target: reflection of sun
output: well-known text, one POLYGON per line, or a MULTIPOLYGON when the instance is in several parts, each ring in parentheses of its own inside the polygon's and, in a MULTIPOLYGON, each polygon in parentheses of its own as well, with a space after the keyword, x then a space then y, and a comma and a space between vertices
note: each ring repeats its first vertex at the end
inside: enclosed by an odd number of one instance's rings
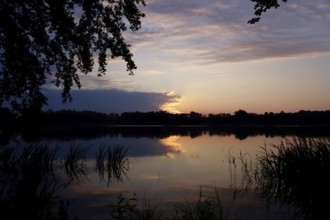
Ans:
POLYGON ((174 159, 175 157, 176 156, 172 153, 168 153, 170 152, 166 153, 166 157, 170 159, 174 159))
MULTIPOLYGON (((173 149, 173 151, 178 152, 183 152, 182 148, 182 144, 175 142, 181 137, 177 135, 172 135, 174 136, 168 136, 170 137, 164 138, 159 140, 162 144, 169 147, 173 149)), ((167 153, 167 157, 172 158, 174 157, 174 154, 172 153, 167 153)))

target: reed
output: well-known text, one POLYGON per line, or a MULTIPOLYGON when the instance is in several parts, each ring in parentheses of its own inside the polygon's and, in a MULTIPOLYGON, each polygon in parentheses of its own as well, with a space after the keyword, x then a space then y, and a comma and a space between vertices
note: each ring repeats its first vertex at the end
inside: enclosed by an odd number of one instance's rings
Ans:
POLYGON ((99 175, 101 181, 105 179, 105 175, 106 173, 107 181, 107 185, 109 186, 113 181, 117 181, 122 182, 126 176, 127 179, 127 173, 129 169, 129 160, 125 157, 127 153, 128 149, 123 147, 123 146, 112 147, 110 146, 106 148, 104 146, 99 149, 99 150, 96 156, 96 170, 98 171, 99 175))
POLYGON ((67 154, 64 159, 64 172, 69 179, 70 179, 69 184, 71 181, 75 181, 77 183, 81 183, 81 176, 87 177, 86 172, 87 167, 86 164, 86 150, 80 148, 80 146, 75 145, 71 145, 67 154))
POLYGON ((263 153, 257 159, 257 165, 255 171, 258 195, 267 199, 268 204, 274 203, 278 203, 283 207, 287 207, 289 213, 295 216, 303 216, 308 219, 324 219, 328 217, 328 205, 323 201, 330 196, 330 188, 329 190, 330 181, 328 177, 330 166, 330 138, 294 138, 291 140, 286 139, 277 145, 272 145, 272 148, 263 147, 263 153))
MULTIPOLYGON (((49 148, 44 145, 28 145, 19 149, 14 146, 0 146, 0 211, 3 216, 11 217, 9 219, 59 219, 53 211, 57 204, 56 193, 64 187, 57 182, 54 168, 56 163, 55 155, 56 155, 58 148, 49 148)), ((62 206, 63 212, 65 210, 62 206)))
MULTIPOLYGON (((87 177, 87 172, 89 168, 87 162, 87 151, 83 149, 78 145, 71 145, 63 160, 57 158, 58 147, 53 147, 37 144, 33 144, 22 147, 20 146, 6 146, 0 145, 0 211, 3 216, 7 216, 13 219, 48 219, 53 220, 68 219, 69 205, 68 201, 62 201, 58 196, 62 189, 72 182, 81 183, 81 177, 87 177), (66 176, 60 175, 58 171, 62 171, 66 176)), ((108 151, 102 150, 96 160, 97 169, 106 171, 108 176, 108 185, 110 181, 122 181, 128 170, 128 160, 126 157, 127 150, 122 147, 108 147, 108 151)))
POLYGON ((143 198, 145 199, 141 202, 138 200, 136 194, 134 193, 132 197, 128 198, 126 198, 121 194, 118 195, 116 202, 113 203, 109 205, 109 212, 111 219, 126 220, 159 220, 163 219, 163 212, 160 208, 160 204, 159 202, 155 203, 152 203, 149 199, 143 198))
POLYGON ((231 218, 228 213, 227 214, 225 210, 220 198, 220 196, 216 188, 215 188, 213 197, 203 195, 202 191, 202 187, 200 187, 199 196, 197 201, 191 201, 185 200, 175 205, 175 211, 176 215, 175 219, 180 220, 218 220, 235 219, 239 219, 235 216, 231 218))
POLYGON ((235 155, 230 152, 228 154, 229 172, 230 178, 230 182, 229 187, 232 191, 234 200, 237 196, 243 196, 244 194, 249 192, 253 186, 254 182, 254 166, 252 158, 250 154, 246 153, 243 154, 240 150, 239 155, 235 155))

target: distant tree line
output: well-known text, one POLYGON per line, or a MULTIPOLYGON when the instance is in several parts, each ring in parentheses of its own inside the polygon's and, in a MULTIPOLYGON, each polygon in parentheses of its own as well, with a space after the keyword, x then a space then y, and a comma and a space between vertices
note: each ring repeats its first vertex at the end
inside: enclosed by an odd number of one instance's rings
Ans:
POLYGON ((231 125, 235 126, 254 125, 263 125, 276 126, 281 125, 285 126, 290 125, 308 125, 313 126, 330 125, 330 110, 324 111, 306 111, 302 110, 298 112, 290 113, 286 113, 282 111, 280 113, 266 112, 263 114, 249 113, 243 110, 239 110, 231 114, 227 113, 211 114, 205 115, 195 112, 175 114, 163 111, 141 112, 125 112, 120 114, 116 113, 109 113, 109 114, 91 111, 79 111, 69 110, 51 111, 51 110, 40 113, 38 120, 30 118, 15 118, 8 108, 0 108, 0 127, 4 128, 15 123, 18 124, 36 125, 39 123, 49 126, 64 125, 72 125, 72 126, 85 124, 86 125, 143 125, 199 125, 222 126, 231 125))
POLYGON ((267 112, 263 114, 249 113, 243 110, 239 110, 232 114, 224 113, 204 115, 196 112, 174 114, 163 111, 141 112, 125 112, 120 114, 114 113, 107 114, 89 111, 72 111, 65 110, 61 111, 53 111, 43 112, 42 117, 43 121, 53 124, 59 123, 80 124, 96 124, 125 125, 330 125, 330 111, 302 111, 291 113, 280 112, 280 113, 267 112))

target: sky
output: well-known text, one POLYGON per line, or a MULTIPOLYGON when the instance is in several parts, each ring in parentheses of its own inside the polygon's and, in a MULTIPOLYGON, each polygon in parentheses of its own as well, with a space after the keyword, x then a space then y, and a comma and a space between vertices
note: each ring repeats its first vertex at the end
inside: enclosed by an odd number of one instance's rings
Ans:
POLYGON ((49 105, 45 108, 54 110, 63 109, 90 110, 108 113, 112 112, 143 111, 143 112, 164 110, 173 113, 188 113, 192 111, 204 114, 233 113, 239 109, 260 114, 267 112, 294 112, 302 110, 330 110, 330 0, 290 0, 286 3, 282 3, 279 8, 270 10, 262 16, 261 21, 253 25, 246 22, 254 16, 253 2, 246 0, 206 0, 202 1, 192 0, 146 0, 146 7, 140 7, 146 16, 142 20, 142 28, 136 32, 125 32, 125 39, 132 45, 131 49, 137 68, 133 76, 129 75, 124 62, 119 59, 109 59, 106 76, 98 77, 96 71, 86 75, 81 75, 82 89, 72 91, 73 102, 69 104, 61 104, 60 92, 48 88, 46 92, 49 98, 49 105))

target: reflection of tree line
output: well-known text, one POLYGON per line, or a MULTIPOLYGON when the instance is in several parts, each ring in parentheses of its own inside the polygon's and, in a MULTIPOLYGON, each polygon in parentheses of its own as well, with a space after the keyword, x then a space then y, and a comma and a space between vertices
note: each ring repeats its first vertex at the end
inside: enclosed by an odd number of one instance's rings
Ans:
POLYGON ((233 115, 229 114, 210 114, 206 116, 195 112, 187 114, 173 114, 161 111, 159 112, 128 112, 120 114, 116 114, 112 113, 108 114, 88 111, 72 111, 68 110, 43 112, 37 117, 27 117, 15 118, 8 109, 0 108, 0 139, 4 144, 13 136, 20 134, 26 140, 37 139, 40 137, 68 140, 73 139, 93 139, 107 135, 113 136, 134 137, 166 138, 171 135, 175 135, 197 137, 203 134, 227 136, 232 134, 241 139, 251 136, 261 135, 272 136, 284 136, 288 135, 305 136, 330 136, 330 111, 301 111, 294 113, 270 113, 260 114, 248 113, 242 110, 236 111, 233 115), (138 130, 135 126, 139 126, 138 130))
POLYGON ((287 212, 292 218, 313 219, 329 219, 329 204, 326 202, 330 195, 330 180, 329 176, 330 164, 330 138, 294 138, 292 141, 284 140, 278 145, 272 145, 273 148, 262 147, 263 151, 258 157, 254 168, 249 157, 241 154, 236 157, 232 155, 229 156, 229 162, 232 169, 232 186, 234 190, 234 195, 243 194, 252 190, 260 197, 266 199, 268 205, 279 204, 282 211, 287 212), (235 172, 238 167, 241 171, 241 182, 237 184, 235 172))
MULTIPOLYGON (((22 149, 8 146, 0 146, 0 210, 2 217, 6 216, 10 219, 58 219, 56 220, 68 219, 68 215, 69 203, 60 199, 58 196, 61 190, 74 181, 80 183, 82 178, 87 178, 87 169, 89 168, 85 160, 86 156, 86 152, 72 145, 64 160, 57 160, 56 155, 59 148, 50 148, 46 146, 36 145, 30 145, 22 149)), ((123 147, 116 147, 112 148, 101 148, 95 160, 96 168, 99 174, 101 180, 107 180, 108 184, 113 181, 122 181, 128 170, 128 166, 127 159, 124 158, 126 151, 123 147)))
POLYGON ((12 132, 7 130, 1 133, 0 134, 0 143, 6 144, 15 136, 19 135, 26 141, 37 141, 43 139, 66 140, 74 140, 79 139, 88 140, 92 140, 106 136, 112 137, 135 138, 140 138, 144 137, 156 139, 162 139, 173 135, 180 136, 188 136, 195 138, 203 135, 218 136, 229 136, 233 135, 238 139, 243 140, 249 137, 263 135, 267 137, 276 137, 278 136, 283 138, 287 136, 312 137, 330 137, 330 131, 329 127, 319 127, 279 126, 199 126, 107 126, 109 127, 103 126, 63 126, 57 127, 45 127, 35 130, 32 128, 28 128, 19 132, 12 132))

